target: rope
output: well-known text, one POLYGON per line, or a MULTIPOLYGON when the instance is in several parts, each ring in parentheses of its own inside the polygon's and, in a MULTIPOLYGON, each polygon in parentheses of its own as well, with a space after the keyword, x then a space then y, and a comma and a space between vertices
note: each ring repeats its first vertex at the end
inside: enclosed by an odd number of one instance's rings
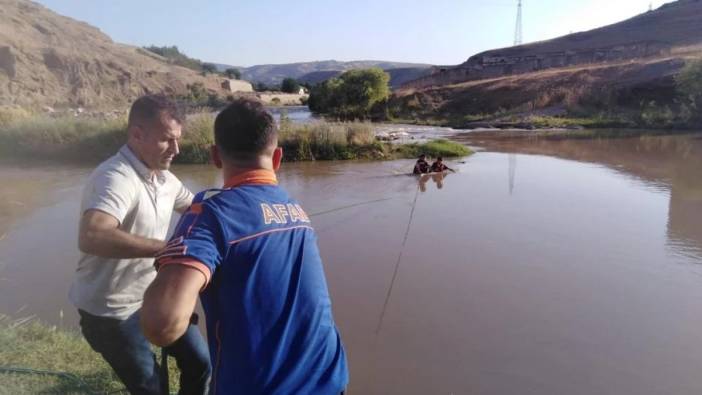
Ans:
POLYGON ((310 213, 310 217, 312 217, 326 214, 346 209, 369 204, 385 201, 393 199, 394 198, 383 198, 379 199, 357 203, 328 210, 311 214, 310 213))
POLYGON ((382 325, 386 311, 391 295, 398 272, 403 255, 404 250, 411 226, 418 196, 420 188, 419 189, 419 185, 416 190, 415 196, 412 204, 412 208, 409 217, 408 223, 395 267, 393 275, 388 290, 384 303, 378 325, 375 332, 376 338, 382 327, 382 325))

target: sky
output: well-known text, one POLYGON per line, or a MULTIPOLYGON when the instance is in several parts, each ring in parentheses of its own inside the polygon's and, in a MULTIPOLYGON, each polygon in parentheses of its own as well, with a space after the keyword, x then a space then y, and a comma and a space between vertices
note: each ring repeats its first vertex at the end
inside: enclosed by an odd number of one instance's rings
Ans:
MULTIPOLYGON (((176 45, 183 53, 203 61, 240 66, 302 62, 324 60, 381 60, 442 65, 454 65, 481 51, 509 46, 513 44, 518 0, 346 0, 301 0, 297 2, 278 0, 215 0, 197 1, 175 0, 37 0, 56 12, 88 23, 99 28, 117 42, 140 46, 157 45, 176 45)), ((649 6, 656 8, 668 1, 656 0, 523 0, 523 38, 525 43, 552 38, 574 32, 587 30, 623 20, 648 10, 649 6)))

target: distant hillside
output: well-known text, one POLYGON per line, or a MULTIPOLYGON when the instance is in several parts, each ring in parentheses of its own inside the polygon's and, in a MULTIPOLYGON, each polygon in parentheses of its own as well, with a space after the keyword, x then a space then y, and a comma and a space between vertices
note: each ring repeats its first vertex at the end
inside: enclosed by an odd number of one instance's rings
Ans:
MULTIPOLYGON (((430 67, 422 67, 420 68, 412 67, 406 68, 398 68, 384 69, 390 76, 390 85, 392 89, 397 88, 407 82, 430 74, 432 70, 430 67)), ((298 81, 303 83, 316 84, 341 75, 344 71, 319 71, 315 72, 309 73, 298 78, 298 81)))
POLYGON ((467 61, 460 65, 452 67, 435 68, 432 75, 405 84, 406 87, 418 88, 444 85, 532 72, 556 68, 658 57, 670 55, 677 48, 692 46, 702 44, 702 0, 679 0, 664 5, 657 9, 614 24, 584 32, 575 33, 549 40, 518 46, 487 51, 470 57, 467 61))
MULTIPOLYGON (((286 64, 268 65, 259 65, 248 67, 240 68, 242 75, 242 79, 254 82, 262 82, 268 85, 276 85, 281 83, 284 78, 288 77, 299 79, 307 75, 312 74, 311 79, 318 79, 326 75, 331 75, 353 69, 375 67, 379 67, 385 70, 401 68, 409 68, 426 69, 432 66, 425 64, 419 64, 384 61, 355 61, 343 62, 332 60, 325 61, 307 62, 286 64), (311 73, 321 73, 315 75, 311 73)), ((221 68, 232 67, 225 65, 217 65, 221 68)))
POLYGON ((211 92, 221 93, 220 78, 213 76, 204 77, 193 70, 170 64, 163 58, 144 49, 116 43, 98 29, 86 23, 59 15, 43 6, 27 0, 0 0, 0 105, 45 106, 123 107, 138 96, 148 92, 186 93, 188 84, 201 83, 211 92))
POLYGON ((477 123, 486 124, 501 119, 548 115, 582 117, 602 115, 620 119, 638 119, 647 122, 643 114, 650 119, 670 118, 675 111, 683 112, 674 80, 688 61, 702 58, 702 0, 679 0, 622 22, 586 32, 573 34, 551 40, 520 46, 489 51, 473 56, 460 66, 435 68, 432 74, 404 84, 391 100, 391 105, 401 117, 446 122, 459 126, 477 123))

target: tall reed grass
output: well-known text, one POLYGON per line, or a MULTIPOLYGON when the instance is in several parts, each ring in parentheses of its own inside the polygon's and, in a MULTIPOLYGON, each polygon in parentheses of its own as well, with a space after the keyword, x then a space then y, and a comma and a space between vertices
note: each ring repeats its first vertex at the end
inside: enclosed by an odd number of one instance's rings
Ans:
MULTIPOLYGON (((96 163, 114 154, 126 141, 126 117, 109 120, 66 116, 59 118, 43 116, 25 118, 21 115, 9 121, 7 125, 0 125, 0 158, 96 163)), ((458 143, 443 142, 434 148, 411 144, 404 148, 399 145, 376 141, 373 125, 369 122, 329 122, 321 121, 303 124, 293 123, 283 116, 280 123, 279 144, 283 149, 286 161, 365 159, 391 159, 397 157, 413 157, 416 152, 430 149, 438 155, 450 156, 467 154, 467 150, 458 143)), ((208 163, 213 139, 214 114, 208 112, 189 115, 184 126, 180 147, 181 153, 175 159, 177 163, 190 164, 208 163)))

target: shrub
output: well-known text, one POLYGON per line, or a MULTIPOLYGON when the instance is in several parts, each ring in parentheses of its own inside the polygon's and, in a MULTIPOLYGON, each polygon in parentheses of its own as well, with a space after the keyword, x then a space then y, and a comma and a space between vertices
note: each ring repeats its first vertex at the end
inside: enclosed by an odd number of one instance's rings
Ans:
POLYGON ((183 129, 183 136, 180 143, 180 154, 174 159, 178 163, 188 163, 192 164, 197 163, 201 164, 210 162, 210 148, 214 143, 214 114, 207 112, 188 116, 183 129))
POLYGON ((202 64, 200 60, 188 57, 188 56, 180 52, 177 46, 164 46, 160 47, 151 45, 153 46, 144 47, 144 49, 157 54, 168 59, 168 60, 174 64, 188 68, 198 71, 202 71, 202 64))
POLYGON ((378 108, 378 104, 386 101, 390 95, 389 82, 389 75, 379 68, 372 68, 368 69, 347 71, 337 78, 332 78, 314 87, 310 93, 309 106, 313 112, 324 114, 343 120, 360 119, 366 119, 371 118, 372 114, 378 112, 387 112, 386 108, 378 108))
POLYGON ((287 93, 298 93, 300 88, 300 86, 298 82, 293 78, 284 78, 281 84, 281 91, 287 93))
POLYGON ((241 73, 238 69, 234 68, 227 68, 224 73, 231 79, 235 79, 237 80, 241 79, 241 73))
POLYGON ((25 109, 18 107, 0 107, 0 127, 4 127, 17 122, 25 120, 31 117, 32 113, 25 109))

